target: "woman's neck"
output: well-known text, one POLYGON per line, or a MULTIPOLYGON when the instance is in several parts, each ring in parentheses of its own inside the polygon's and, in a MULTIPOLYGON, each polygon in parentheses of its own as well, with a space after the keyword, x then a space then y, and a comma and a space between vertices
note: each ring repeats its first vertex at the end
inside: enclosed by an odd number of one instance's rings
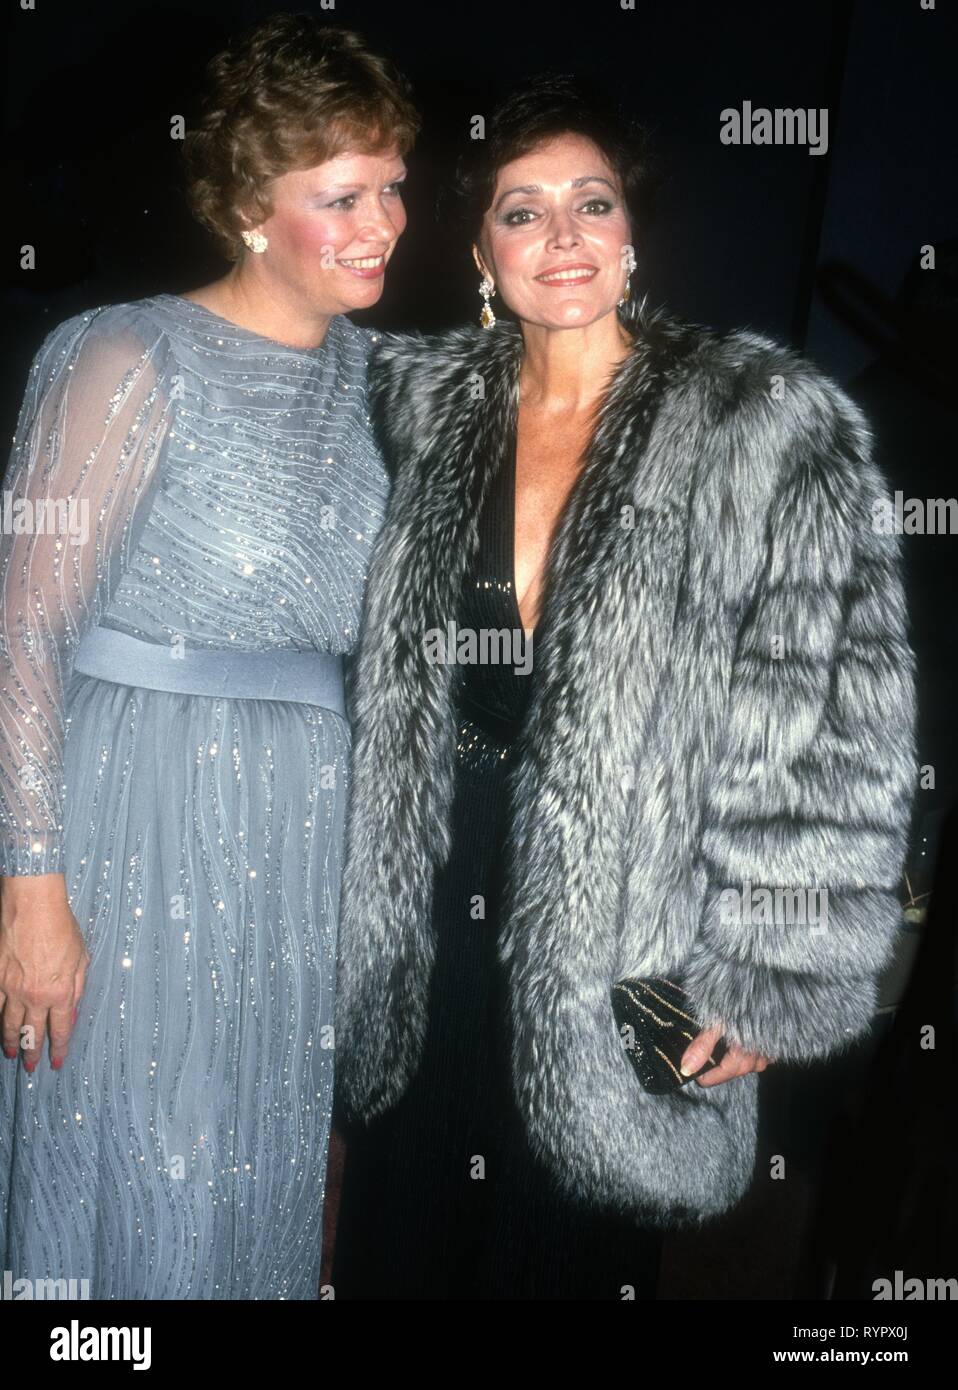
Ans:
POLYGON ((546 412, 573 413, 589 410, 607 387, 610 375, 632 349, 633 340, 613 311, 583 328, 554 329, 524 322, 522 326, 524 350, 519 383, 520 399, 523 404, 546 412))
POLYGON ((242 265, 235 267, 219 280, 184 295, 232 322, 270 339, 300 348, 315 349, 324 339, 332 316, 316 312, 310 305, 261 273, 242 265))

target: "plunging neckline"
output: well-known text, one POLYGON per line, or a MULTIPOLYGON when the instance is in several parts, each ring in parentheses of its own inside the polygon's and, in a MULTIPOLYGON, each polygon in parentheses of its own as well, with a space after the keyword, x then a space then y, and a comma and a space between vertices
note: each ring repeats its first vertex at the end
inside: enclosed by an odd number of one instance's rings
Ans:
POLYGON ((507 457, 508 461, 506 465, 509 474, 506 489, 505 523, 504 527, 506 575, 510 582, 509 589, 512 596, 512 604, 517 627, 522 630, 527 637, 534 637, 541 624, 541 609, 534 626, 526 630, 521 616, 516 578, 515 557, 516 487, 517 464, 516 429, 513 429, 507 457))

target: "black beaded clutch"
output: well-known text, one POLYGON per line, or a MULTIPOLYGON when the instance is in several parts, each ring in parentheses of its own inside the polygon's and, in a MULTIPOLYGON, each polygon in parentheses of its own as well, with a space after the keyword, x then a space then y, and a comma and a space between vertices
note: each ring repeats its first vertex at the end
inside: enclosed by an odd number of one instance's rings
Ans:
MULTIPOLYGON (((643 1087, 652 1094, 663 1094, 675 1090, 695 1078, 683 1076, 680 1069, 681 1059, 688 1046, 703 1029, 690 1011, 688 994, 678 983, 657 976, 643 979, 629 978, 618 981, 611 990, 613 1013, 627 1054, 643 1087)), ((695 1076, 718 1064, 727 1050, 725 1039, 719 1039, 708 1060, 695 1076)))

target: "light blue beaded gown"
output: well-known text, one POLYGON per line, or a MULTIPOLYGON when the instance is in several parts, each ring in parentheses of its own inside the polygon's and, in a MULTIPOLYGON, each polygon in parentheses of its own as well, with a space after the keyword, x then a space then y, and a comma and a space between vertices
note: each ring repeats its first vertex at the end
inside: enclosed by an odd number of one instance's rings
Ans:
POLYGON ((309 1299, 317 1297, 333 1079, 333 990, 350 733, 344 717, 314 704, 169 692, 95 678, 72 668, 78 640, 94 623, 162 646, 263 653, 281 649, 349 654, 355 645, 370 549, 383 515, 389 481, 369 434, 364 380, 371 334, 336 316, 318 349, 295 349, 255 334, 178 295, 163 294, 70 317, 50 333, 34 360, 5 478, 0 596, 0 873, 61 872, 92 961, 63 1070, 51 1070, 48 1050, 34 1073, 0 1056, 0 1267, 19 1279, 87 1279, 93 1299, 309 1299), (42 525, 58 504, 67 530, 42 525))

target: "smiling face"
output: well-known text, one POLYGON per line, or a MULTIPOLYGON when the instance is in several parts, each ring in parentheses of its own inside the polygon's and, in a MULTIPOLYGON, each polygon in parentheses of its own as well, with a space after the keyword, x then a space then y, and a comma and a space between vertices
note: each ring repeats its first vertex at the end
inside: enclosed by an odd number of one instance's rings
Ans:
POLYGON ((548 328, 584 327, 614 310, 626 284, 625 247, 631 243, 630 225, 619 179, 598 147, 585 137, 569 133, 552 138, 499 169, 490 209, 486 213, 476 254, 477 264, 489 274, 503 300, 521 320, 548 328))
POLYGON ((371 306, 381 297, 384 280, 384 269, 407 222, 400 189, 406 171, 402 158, 396 150, 375 154, 347 153, 305 170, 287 172, 269 185, 274 213, 255 228, 268 238, 268 247, 262 255, 246 251, 246 258, 259 262, 257 271, 281 281, 286 292, 307 301, 318 313, 331 315, 371 306))

